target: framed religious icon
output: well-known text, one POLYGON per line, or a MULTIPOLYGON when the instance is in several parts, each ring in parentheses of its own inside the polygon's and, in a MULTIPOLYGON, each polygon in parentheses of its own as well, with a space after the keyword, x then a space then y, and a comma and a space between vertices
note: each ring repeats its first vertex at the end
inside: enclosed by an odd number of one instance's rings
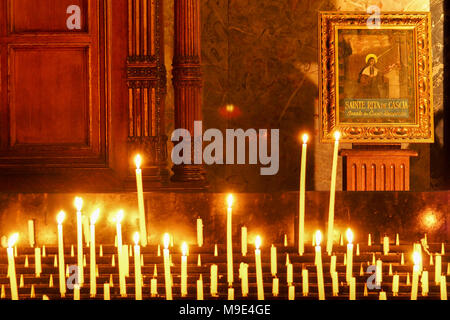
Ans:
POLYGON ((429 13, 387 13, 379 15, 378 23, 373 24, 373 16, 365 13, 319 12, 320 69, 319 75, 320 97, 320 108, 321 142, 334 141, 334 131, 339 130, 341 134, 341 141, 355 143, 408 143, 412 142, 430 143, 434 141, 433 115, 431 51, 431 19, 429 13))

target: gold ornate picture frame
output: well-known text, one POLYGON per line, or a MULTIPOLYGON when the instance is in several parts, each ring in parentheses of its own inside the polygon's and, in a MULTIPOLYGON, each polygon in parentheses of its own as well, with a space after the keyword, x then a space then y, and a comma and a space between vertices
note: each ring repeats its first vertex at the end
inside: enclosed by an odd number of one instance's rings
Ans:
POLYGON ((345 12, 319 12, 319 45, 320 49, 319 76, 320 140, 324 142, 334 141, 334 131, 340 130, 342 142, 359 143, 434 143, 433 106, 432 92, 431 23, 430 13, 422 12, 383 13, 379 17, 379 24, 375 26, 369 22, 372 16, 365 13, 345 12))

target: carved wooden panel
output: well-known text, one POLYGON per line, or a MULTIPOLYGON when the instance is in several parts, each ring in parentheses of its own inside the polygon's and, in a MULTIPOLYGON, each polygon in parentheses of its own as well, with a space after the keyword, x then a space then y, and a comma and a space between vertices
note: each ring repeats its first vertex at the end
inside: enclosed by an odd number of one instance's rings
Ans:
POLYGON ((11 33, 29 33, 33 32, 37 33, 48 32, 86 32, 88 28, 87 20, 88 16, 88 10, 89 0, 7 0, 8 6, 8 31, 11 33), (67 17, 66 13, 68 8, 74 5, 79 6, 81 15, 81 30, 68 30, 66 23, 67 17))
POLYGON ((410 157, 417 156, 417 152, 410 150, 357 150, 342 150, 341 154, 344 158, 344 190, 349 191, 410 191, 410 157))

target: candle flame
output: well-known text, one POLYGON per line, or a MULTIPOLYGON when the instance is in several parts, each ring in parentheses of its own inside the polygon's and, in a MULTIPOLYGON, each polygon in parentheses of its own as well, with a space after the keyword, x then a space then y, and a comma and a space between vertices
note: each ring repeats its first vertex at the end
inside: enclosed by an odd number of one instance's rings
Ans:
POLYGON ((226 106, 226 111, 230 113, 234 111, 234 105, 230 104, 229 104, 227 105, 226 106))
POLYGON ((320 246, 321 241, 322 239, 322 235, 320 230, 317 230, 316 233, 315 238, 316 246, 320 246))
POLYGON ((353 233, 349 227, 346 232, 346 235, 348 243, 351 244, 353 240, 353 233))
POLYGON ((8 242, 8 247, 11 248, 15 245, 18 240, 19 236, 19 234, 17 233, 15 233, 9 237, 8 242))
POLYGON ((165 249, 168 249, 170 242, 170 235, 167 233, 165 233, 163 237, 163 241, 165 249))
POLYGON ((142 163, 142 159, 140 155, 138 155, 140 154, 136 155, 135 160, 136 169, 140 169, 141 163, 142 163))
POLYGON ((309 139, 308 134, 303 134, 302 139, 304 144, 306 144, 308 141, 308 137, 309 139))
POLYGON ((64 211, 60 211, 57 216, 57 222, 58 224, 62 224, 65 218, 65 214, 66 215, 64 211))
POLYGON ((255 245, 256 249, 259 249, 261 245, 261 243, 262 241, 260 236, 258 236, 260 235, 256 236, 255 241, 255 245))
POLYGON ((121 223, 121 220, 122 222, 124 216, 124 212, 123 210, 119 210, 116 216, 116 221, 117 223, 121 223))
POLYGON ((413 254, 413 258, 414 264, 415 266, 419 266, 419 265, 421 261, 421 254, 419 252, 415 251, 413 254))
POLYGON ((341 135, 340 131, 335 131, 334 136, 336 141, 338 141, 340 139, 341 135))
POLYGON ((99 217, 100 209, 96 209, 91 216, 90 221, 91 219, 91 224, 94 225, 95 225, 99 217))
POLYGON ((228 208, 231 208, 233 204, 234 200, 233 195, 231 194, 229 194, 227 198, 228 208))
POLYGON ((182 245, 182 255, 185 256, 187 255, 188 247, 186 242, 183 242, 182 245))
POLYGON ((83 204, 83 199, 80 197, 76 197, 74 202, 75 208, 76 206, 77 211, 81 211, 83 204))
POLYGON ((134 236, 133 237, 135 245, 138 245, 139 243, 139 241, 140 237, 139 232, 135 232, 134 236))

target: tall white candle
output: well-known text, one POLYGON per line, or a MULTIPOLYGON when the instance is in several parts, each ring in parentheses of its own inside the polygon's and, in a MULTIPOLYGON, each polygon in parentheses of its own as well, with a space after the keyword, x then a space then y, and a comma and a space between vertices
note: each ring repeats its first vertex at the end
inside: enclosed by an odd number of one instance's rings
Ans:
POLYGON ((305 268, 306 269, 302 269, 302 290, 303 296, 308 296, 309 292, 309 283, 308 274, 308 270, 305 268))
POLYGON ((241 248, 242 256, 246 256, 247 252, 247 226, 246 228, 245 226, 241 228, 241 248))
POLYGON ((411 290, 411 300, 417 300, 418 286, 418 281, 420 270, 420 264, 421 256, 419 252, 415 251, 413 254, 414 265, 413 270, 413 278, 411 290))
POLYGON ((336 180, 337 172, 338 152, 339 146, 340 132, 336 131, 334 135, 335 136, 335 140, 333 158, 332 168, 331 181, 330 193, 329 210, 328 223, 327 246, 327 250, 329 256, 332 252, 333 242, 334 220, 335 200, 336 180))
POLYGON ((98 219, 99 215, 99 209, 96 209, 90 218, 90 293, 91 297, 95 297, 96 293, 97 293, 96 284, 96 248, 95 229, 95 225, 98 219))
POLYGON ((440 292, 441 300, 447 300, 447 291, 446 276, 444 275, 441 276, 440 285, 440 292))
POLYGON ((39 278, 41 273, 42 273, 41 254, 41 249, 39 248, 35 248, 35 274, 37 278, 39 278))
POLYGON ((255 242, 255 257, 257 285, 257 292, 258 300, 264 300, 264 295, 263 278, 262 274, 261 255, 260 247, 261 243, 261 239, 260 236, 257 236, 255 242))
POLYGON ((203 284, 202 275, 200 275, 199 279, 197 281, 197 300, 202 300, 204 299, 203 288, 203 284))
POLYGON ((279 279, 277 278, 273 278, 272 292, 274 297, 277 297, 279 293, 279 279))
POLYGON ((331 273, 332 281, 332 290, 333 296, 338 296, 339 291, 338 280, 338 273, 334 271, 331 273))
POLYGON ((392 288, 393 296, 398 296, 399 288, 399 275, 397 274, 396 273, 393 277, 393 281, 392 288))
POLYGON ((170 262, 169 249, 170 239, 170 235, 166 233, 165 235, 164 233, 164 248, 163 252, 164 262, 165 282, 166 296, 166 300, 172 300, 172 285, 171 281, 170 262))
POLYGON ((353 277, 350 279, 349 296, 349 300, 356 300, 356 281, 355 277, 353 277))
POLYGON ((125 211, 121 210, 117 213, 116 218, 116 228, 117 236, 116 234, 117 242, 118 255, 119 279, 120 293, 122 297, 126 296, 126 290, 125 267, 123 263, 123 255, 127 256, 127 252, 123 252, 122 238, 121 223, 123 219, 124 215, 124 212, 125 211))
POLYGON ((291 286, 293 283, 293 266, 290 262, 287 266, 287 282, 288 286, 291 286))
POLYGON ((14 256, 14 246, 18 240, 19 234, 15 232, 8 240, 7 257, 8 255, 8 266, 10 282, 11 296, 12 300, 19 300, 19 298, 17 284, 16 272, 14 256))
POLYGON ((380 259, 379 258, 376 262, 376 286, 379 287, 381 286, 382 280, 382 260, 380 259))
POLYGON ((202 247, 203 245, 203 223, 201 218, 198 218, 197 221, 197 243, 199 247, 202 247))
POLYGON ((242 267, 241 284, 242 296, 245 297, 247 296, 249 291, 248 284, 248 264, 244 263, 242 263, 242 267))
POLYGON ((34 220, 28 220, 28 235, 30 247, 34 247, 35 243, 35 233, 34 220))
POLYGON ((336 262, 337 258, 336 255, 332 255, 330 261, 330 274, 331 274, 336 271, 336 262))
POLYGON ((142 162, 142 159, 140 155, 135 156, 136 172, 137 194, 138 198, 139 220, 140 233, 141 243, 143 247, 147 247, 147 239, 146 220, 145 216, 144 197, 143 192, 142 175, 142 171, 140 167, 142 162))
POLYGON ((84 282, 84 276, 83 269, 84 271, 83 258, 83 244, 82 221, 82 217, 81 210, 83 206, 83 202, 82 198, 78 197, 76 197, 74 202, 77 210, 76 216, 77 214, 77 254, 78 276, 78 284, 81 286, 84 282))
POLYGON ((104 286, 104 300, 110 300, 110 285, 109 283, 105 283, 104 286))
POLYGON ((389 252, 389 237, 387 236, 386 235, 383 239, 383 251, 384 255, 387 255, 389 252))
POLYGON ((60 293, 61 297, 65 297, 66 289, 65 268, 64 252, 63 231, 63 222, 65 218, 65 213, 66 212, 62 211, 57 215, 58 231, 58 255, 59 261, 58 259, 59 269, 59 281, 60 293))
POLYGON ((353 243, 352 245, 353 237, 353 233, 350 228, 346 230, 347 242, 348 240, 347 249, 347 253, 346 258, 347 256, 346 267, 346 279, 347 283, 350 283, 351 278, 353 277, 352 273, 353 269, 353 243))
POLYGON ((427 296, 429 291, 429 282, 428 271, 424 271, 423 270, 421 279, 422 289, 422 296, 427 296))
POLYGON ((137 231, 134 235, 134 244, 135 242, 134 251, 134 257, 135 279, 135 299, 138 300, 142 300, 142 278, 141 265, 141 261, 140 257, 141 257, 139 244, 140 236, 138 232, 137 231))
POLYGON ((210 283, 211 283, 210 290, 211 296, 215 297, 217 294, 218 272, 218 266, 214 264, 212 266, 211 264, 210 271, 211 276, 210 283))
POLYGON ((228 207, 227 210, 227 278, 229 286, 232 285, 233 281, 233 262, 232 241, 232 211, 233 197, 230 193, 227 198, 228 207))
POLYGON ((435 283, 438 284, 440 283, 442 272, 442 256, 438 254, 437 254, 435 258, 435 283))
POLYGON ((184 297, 187 295, 187 252, 188 248, 186 243, 185 242, 182 244, 182 248, 181 267, 181 296, 184 297))
POLYGON ((302 138, 303 142, 302 147, 300 178, 299 203, 299 244, 298 249, 299 255, 303 255, 304 251, 305 233, 304 229, 305 207, 305 187, 306 173, 307 147, 308 135, 304 134, 302 138))
POLYGON ((324 287, 323 270, 322 263, 321 248, 320 244, 322 239, 322 235, 320 231, 316 231, 316 237, 315 241, 316 245, 315 250, 315 257, 317 274, 318 290, 319 296, 319 300, 325 300, 325 292, 324 287))

